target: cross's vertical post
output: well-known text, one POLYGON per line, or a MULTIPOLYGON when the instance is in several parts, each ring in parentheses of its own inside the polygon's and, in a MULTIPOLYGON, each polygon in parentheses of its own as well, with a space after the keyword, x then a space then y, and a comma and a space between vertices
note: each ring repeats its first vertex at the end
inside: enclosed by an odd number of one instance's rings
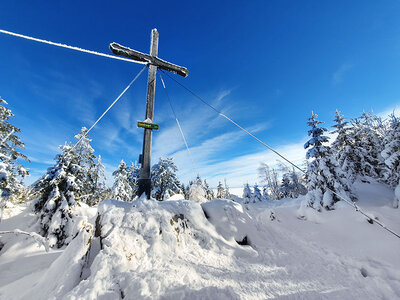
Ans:
MULTIPOLYGON (((138 184, 138 196, 140 196, 145 192, 147 199, 150 199, 151 189, 151 176, 150 172, 151 160, 152 129, 148 129, 144 129, 144 134, 142 156, 142 160, 141 175, 138 184)), ((146 105, 146 111, 145 120, 150 120, 150 124, 153 122, 154 112, 154 103, 156 82, 156 78, 157 66, 150 63, 148 74, 147 96, 146 105)), ((157 57, 158 53, 158 47, 159 35, 157 29, 153 29, 151 35, 151 41, 150 56, 157 57)))
POLYGON ((123 46, 117 43, 111 43, 110 48, 113 53, 142 63, 145 63, 149 66, 148 77, 147 96, 145 122, 138 122, 138 127, 144 127, 144 134, 142 154, 139 160, 142 166, 141 169, 141 175, 138 184, 138 190, 137 195, 141 196, 144 192, 149 200, 150 199, 151 191, 151 173, 150 175, 151 157, 152 129, 158 129, 158 124, 153 124, 154 108, 154 101, 157 69, 169 71, 184 77, 188 77, 189 71, 184 67, 170 63, 157 57, 158 53, 158 45, 159 35, 157 29, 153 29, 151 35, 151 43, 150 54, 146 54, 123 46), (139 123, 145 124, 154 126, 139 126, 139 123))

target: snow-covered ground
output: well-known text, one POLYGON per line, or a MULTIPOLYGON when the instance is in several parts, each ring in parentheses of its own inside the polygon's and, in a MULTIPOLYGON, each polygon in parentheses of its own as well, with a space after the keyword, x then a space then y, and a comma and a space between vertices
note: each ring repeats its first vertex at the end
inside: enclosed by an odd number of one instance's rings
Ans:
MULTIPOLYGON (((245 299, 400 299, 400 240, 378 226, 369 223, 345 203, 338 203, 335 210, 318 213, 311 209, 306 212, 307 220, 298 219, 298 210, 301 199, 292 199, 245 205, 227 200, 214 200, 203 204, 192 201, 177 200, 161 202, 140 200, 129 203, 106 200, 98 206, 99 217, 95 227, 96 209, 82 208, 82 213, 89 215, 89 223, 65 249, 47 251, 28 236, 2 235, 0 240, 4 245, 0 253, 0 299, 245 299)), ((391 208, 393 192, 384 186, 375 183, 369 184, 358 183, 356 187, 360 206, 396 231, 400 232, 400 210, 391 208)), ((30 211, 29 206, 18 206, 5 209, 5 219, 0 225, 0 231, 19 229, 27 231, 35 231, 36 218, 30 211)))

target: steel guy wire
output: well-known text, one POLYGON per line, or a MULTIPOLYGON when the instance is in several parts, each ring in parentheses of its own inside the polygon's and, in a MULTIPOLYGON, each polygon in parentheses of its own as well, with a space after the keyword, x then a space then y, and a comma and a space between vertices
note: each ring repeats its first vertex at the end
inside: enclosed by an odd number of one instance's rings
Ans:
POLYGON ((87 131, 78 141, 71 149, 72 150, 83 140, 94 127, 105 115, 116 103, 125 93, 139 77, 144 71, 147 67, 147 65, 145 65, 141 70, 128 85, 119 95, 111 104, 103 113, 94 123, 87 131))
POLYGON ((109 58, 119 60, 125 61, 133 63, 143 64, 147 64, 147 62, 142 62, 136 61, 126 58, 112 55, 99 52, 91 50, 84 49, 79 47, 71 46, 64 44, 50 41, 33 37, 12 32, 1 29, 0 28, 0 33, 6 34, 12 36, 21 38, 34 41, 37 42, 55 46, 64 48, 81 52, 95 55, 109 58))
POLYGON ((160 73, 159 74, 160 78, 166 94, 169 104, 174 116, 180 132, 184 142, 189 155, 194 169, 197 174, 196 175, 200 174, 199 173, 195 163, 191 152, 184 134, 179 121, 176 114, 171 101, 168 93, 166 87, 165 83, 160 73))

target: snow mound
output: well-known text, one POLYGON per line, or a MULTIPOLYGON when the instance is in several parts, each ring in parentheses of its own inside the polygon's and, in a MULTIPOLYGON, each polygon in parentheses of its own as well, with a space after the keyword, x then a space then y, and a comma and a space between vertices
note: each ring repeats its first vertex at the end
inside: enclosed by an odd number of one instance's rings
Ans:
POLYGON ((185 200, 184 195, 180 194, 175 194, 170 197, 166 199, 163 200, 165 201, 170 201, 181 200, 185 200))
POLYGON ((250 226, 251 222, 251 218, 245 210, 241 204, 234 202, 230 200, 219 199, 215 199, 215 200, 208 202, 202 204, 202 207, 208 219, 215 227, 218 233, 222 235, 225 239, 231 241, 242 242, 246 239, 248 244, 249 240, 248 234, 252 232, 250 226))
POLYGON ((237 254, 254 256, 256 252, 249 247, 240 246, 233 240, 227 240, 218 233, 213 225, 207 220, 200 204, 193 201, 172 201, 160 202, 153 200, 139 199, 131 203, 125 203, 111 200, 105 201, 99 205, 99 215, 97 232, 100 249, 91 264, 88 277, 66 296, 69 299, 99 299, 115 299, 123 296, 129 299, 164 298, 162 299, 205 298, 234 299, 239 297, 231 286, 238 278, 234 279, 226 273, 226 265, 236 269, 239 274, 242 268, 232 261, 237 254), (226 277, 219 284, 215 284, 215 277, 226 277))

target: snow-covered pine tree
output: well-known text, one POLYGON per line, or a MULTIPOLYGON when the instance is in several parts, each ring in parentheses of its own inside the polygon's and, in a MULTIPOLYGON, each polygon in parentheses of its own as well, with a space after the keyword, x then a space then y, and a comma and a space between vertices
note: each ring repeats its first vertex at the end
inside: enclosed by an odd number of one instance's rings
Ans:
POLYGON ((268 187, 267 186, 263 186, 262 193, 262 201, 266 201, 271 200, 270 197, 268 190, 268 187))
POLYGON ((245 204, 250 203, 250 201, 251 201, 253 197, 250 187, 248 183, 247 183, 244 185, 242 198, 243 198, 245 204))
POLYGON ((300 196, 298 195, 304 195, 308 192, 306 188, 303 184, 299 173, 298 175, 294 168, 291 170, 287 168, 286 167, 286 171, 282 176, 282 180, 280 188, 281 193, 282 197, 287 198, 296 198, 300 196))
POLYGON ((138 191, 138 187, 141 171, 141 166, 136 164, 136 161, 135 164, 132 162, 128 170, 128 177, 132 190, 133 195, 136 195, 138 191))
MULTIPOLYGON (((3 216, 3 212, 6 206, 8 199, 10 195, 10 190, 8 186, 8 178, 10 177, 10 173, 7 169, 7 164, 2 161, 0 163, 0 187, 1 191, 0 198, 0 223, 1 221, 3 216)), ((0 155, 0 159, 4 159, 4 157, 0 155)))
POLYGON ((180 192, 180 183, 176 175, 176 173, 178 170, 176 166, 173 161, 172 157, 167 158, 160 158, 158 163, 153 166, 151 171, 152 189, 152 195, 155 199, 160 200, 164 200, 171 196, 180 192))
POLYGON ((106 194, 105 189, 106 191, 105 176, 105 171, 104 166, 101 161, 101 156, 99 155, 93 167, 90 171, 89 176, 92 183, 91 185, 92 189, 91 193, 91 197, 89 197, 87 204, 92 206, 95 205, 101 201, 105 199, 106 194))
POLYGON ((189 198, 189 190, 190 182, 189 185, 184 185, 182 182, 181 187, 181 193, 184 197, 185 200, 188 200, 189 198))
POLYGON ((203 185, 203 181, 200 176, 199 173, 196 177, 195 181, 193 182, 196 183, 198 185, 204 186, 203 185))
POLYGON ((400 192, 400 129, 400 119, 393 114, 390 117, 390 125, 388 133, 384 138, 383 142, 384 144, 384 148, 381 153, 382 156, 387 167, 387 172, 389 176, 387 176, 387 183, 395 189, 395 195, 393 203, 394 208, 399 208, 400 192))
POLYGON ((306 175, 308 186, 308 192, 302 204, 304 206, 308 206, 320 211, 322 207, 329 210, 334 208, 334 203, 341 199, 334 193, 336 193, 345 198, 354 201, 355 198, 350 191, 349 183, 344 173, 338 165, 336 160, 330 151, 329 147, 324 145, 328 140, 328 138, 322 134, 328 129, 317 127, 324 122, 317 120, 317 114, 313 113, 307 124, 312 128, 308 131, 308 135, 311 136, 310 140, 305 143, 304 147, 308 150, 306 155, 307 159, 313 159, 308 165, 307 173, 306 175))
POLYGON ((89 164, 94 165, 95 156, 94 154, 94 150, 90 144, 92 140, 88 138, 88 131, 86 127, 82 127, 80 132, 73 137, 77 140, 77 142, 75 146, 75 151, 82 161, 83 161, 89 165, 89 164))
POLYGON ((375 115, 372 110, 369 114, 364 113, 365 117, 365 122, 366 126, 370 128, 369 134, 367 137, 367 141, 368 148, 371 153, 370 153, 373 158, 374 166, 374 172, 376 172, 378 176, 377 179, 383 182, 387 177, 386 170, 386 166, 383 158, 380 153, 383 151, 384 147, 383 139, 388 133, 387 127, 381 117, 375 115))
POLYGON ((208 201, 207 196, 206 190, 205 190, 203 181, 200 176, 201 175, 197 175, 194 181, 190 181, 188 187, 187 186, 188 199, 200 202, 204 202, 208 201))
POLYGON ((201 179, 199 182, 199 176, 195 181, 190 183, 189 188, 189 199, 192 200, 200 202, 205 202, 209 200, 206 197, 206 192, 204 189, 203 185, 201 183, 201 179))
POLYGON ((34 209, 39 215, 42 236, 48 237, 50 247, 54 246, 61 247, 68 244, 79 230, 74 223, 73 214, 73 209, 80 197, 84 194, 83 185, 80 178, 84 178, 83 174, 83 170, 80 164, 80 160, 77 154, 71 145, 60 146, 62 153, 56 156, 56 164, 48 169, 46 174, 32 185, 36 198, 34 202, 34 209))
POLYGON ((112 188, 106 186, 103 191, 101 195, 101 198, 102 200, 107 199, 112 199, 113 197, 112 192, 112 188))
POLYGON ((213 190, 210 188, 206 180, 206 178, 203 182, 203 187, 205 191, 207 200, 213 200, 215 197, 213 190))
POLYGON ((0 220, 1 222, 2 211, 8 200, 15 200, 23 194, 24 186, 21 179, 22 179, 29 174, 27 170, 18 160, 19 158, 29 162, 26 156, 20 153, 18 149, 23 149, 25 145, 16 134, 21 130, 9 123, 10 117, 14 116, 10 109, 3 106, 8 104, 6 101, 0 98, 0 220))
POLYGON ((349 137, 349 132, 348 123, 344 117, 345 116, 341 115, 340 111, 336 110, 334 119, 335 125, 331 126, 335 129, 331 132, 334 134, 337 134, 337 137, 331 146, 332 150, 339 151, 343 151, 344 147, 350 144, 349 137))
POLYGON ((361 169, 360 163, 356 156, 357 149, 354 149, 354 145, 353 138, 351 134, 351 128, 349 128, 348 123, 344 117, 344 116, 340 114, 340 111, 336 110, 334 121, 335 125, 331 126, 335 129, 331 132, 338 135, 334 141, 331 146, 331 150, 337 161, 339 165, 346 174, 347 178, 352 182, 354 182, 357 176, 357 172, 361 169))
POLYGON ((219 181, 217 188, 217 197, 218 199, 222 199, 225 198, 225 190, 221 182, 219 181))
POLYGON ((383 149, 382 137, 380 132, 379 123, 380 123, 379 118, 370 113, 366 113, 364 112, 361 117, 352 121, 352 126, 350 131, 352 146, 350 159, 348 161, 349 165, 354 169, 356 174, 363 177, 370 177, 380 179, 384 177, 385 165, 382 157, 380 154, 383 149))
POLYGON ((114 177, 114 183, 112 187, 112 197, 117 200, 122 201, 132 201, 132 190, 128 177, 127 165, 126 164, 122 159, 117 169, 112 174, 114 177))
POLYGON ((292 185, 290 181, 290 174, 288 173, 284 173, 282 177, 282 179, 280 187, 280 191, 283 198, 292 198, 290 197, 292 190, 292 185))
POLYGON ((83 193, 82 197, 80 197, 80 201, 85 203, 89 205, 93 205, 97 204, 100 200, 99 196, 100 196, 105 185, 104 167, 101 162, 101 158, 96 160, 96 156, 94 154, 94 150, 90 144, 92 140, 87 137, 88 131, 86 127, 82 127, 80 132, 73 137, 78 141, 74 147, 74 151, 77 155, 79 160, 79 164, 83 171, 80 174, 81 178, 79 178, 82 183, 82 187, 83 193))
POLYGON ((231 195, 229 189, 229 185, 228 187, 227 182, 225 178, 224 181, 224 194, 225 192, 224 198, 226 199, 230 199, 231 197, 231 195))
POLYGON ((296 198, 300 196, 301 195, 306 195, 307 193, 307 188, 306 188, 304 180, 304 176, 303 176, 297 172, 296 171, 294 167, 293 168, 291 174, 290 172, 290 176, 292 187, 292 191, 289 196, 291 198, 296 198))
POLYGON ((254 190, 252 199, 254 203, 259 202, 263 201, 262 200, 262 197, 261 192, 257 184, 256 183, 253 187, 253 191, 254 190))

